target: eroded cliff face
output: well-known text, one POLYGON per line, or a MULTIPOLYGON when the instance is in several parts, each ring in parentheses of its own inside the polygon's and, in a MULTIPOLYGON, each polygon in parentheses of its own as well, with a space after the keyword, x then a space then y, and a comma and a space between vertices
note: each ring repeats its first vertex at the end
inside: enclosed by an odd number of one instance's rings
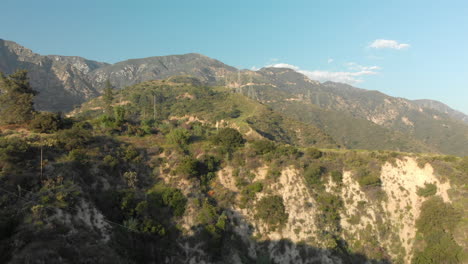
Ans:
POLYGON ((86 75, 92 71, 107 64, 73 56, 63 56, 51 55, 43 56, 35 53, 28 49, 10 41, 0 40, 0 71, 6 74, 10 74, 19 69, 24 69, 28 71, 32 87, 40 93, 35 99, 36 108, 41 110, 58 111, 67 111, 71 110, 76 106, 98 95, 98 91, 90 84, 86 75))
MULTIPOLYGON (((416 232, 415 223, 419 216, 421 204, 428 198, 416 195, 418 188, 424 188, 426 184, 431 183, 437 185, 437 194, 446 202, 451 202, 448 192, 451 187, 448 181, 443 182, 434 175, 434 170, 430 164, 419 167, 415 157, 405 157, 391 162, 386 162, 381 168, 381 185, 380 190, 371 192, 362 188, 353 176, 353 171, 343 171, 343 184, 337 184, 330 180, 326 185, 326 192, 339 196, 343 201, 343 209, 340 213, 340 234, 350 249, 360 252, 378 254, 397 263, 411 263, 416 232)), ((232 205, 231 221, 242 223, 235 230, 251 248, 250 253, 255 257, 256 247, 267 245, 268 254, 276 263, 342 263, 343 259, 339 258, 327 249, 329 241, 320 235, 317 219, 321 213, 317 206, 317 202, 312 194, 299 170, 291 167, 282 170, 276 183, 267 187, 254 198, 257 203, 265 195, 277 195, 283 198, 285 209, 288 215, 287 221, 280 229, 271 230, 268 225, 255 217, 255 211, 251 208, 241 208, 236 204, 232 205), (308 245, 316 250, 308 257, 304 252, 304 248, 297 245, 308 245), (292 242, 285 245, 284 241, 292 242)), ((218 175, 218 183, 232 192, 237 192, 232 168, 228 167, 220 171, 218 175)), ((268 168, 264 167, 253 172, 256 180, 264 180, 268 168)))

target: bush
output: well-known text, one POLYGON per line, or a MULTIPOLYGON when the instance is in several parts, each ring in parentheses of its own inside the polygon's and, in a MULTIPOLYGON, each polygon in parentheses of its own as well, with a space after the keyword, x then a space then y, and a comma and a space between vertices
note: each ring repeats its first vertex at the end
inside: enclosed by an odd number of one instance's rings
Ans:
POLYGON ((34 154, 30 151, 30 147, 28 143, 24 140, 17 138, 0 138, 0 170, 1 168, 1 163, 5 162, 10 163, 18 163, 23 162, 28 159, 32 158, 34 154))
POLYGON ((343 206, 343 202, 340 197, 335 195, 324 192, 317 197, 318 206, 319 210, 321 210, 323 214, 322 215, 323 218, 325 223, 330 224, 338 225, 340 220, 340 211, 343 206))
POLYGON ((417 193, 419 196, 426 197, 432 196, 436 194, 437 192, 437 187, 435 184, 429 183, 425 183, 425 187, 423 188, 418 187, 417 193))
POLYGON ((185 157, 177 166, 175 170, 176 173, 182 175, 186 177, 200 177, 199 166, 200 168, 198 160, 191 157, 185 157))
POLYGON ((324 168, 318 165, 317 165, 313 164, 315 165, 311 165, 305 170, 304 175, 304 177, 306 182, 309 187, 316 187, 321 185, 323 183, 322 182, 321 178, 324 171, 324 168))
POLYGON ((46 133, 55 132, 64 127, 64 123, 60 115, 58 114, 47 112, 42 112, 37 114, 36 114, 29 124, 30 127, 33 131, 41 133, 46 133))
POLYGON ((176 129, 171 130, 167 136, 167 139, 169 143, 176 145, 184 149, 189 142, 191 136, 189 132, 186 129, 178 128, 176 129))
POLYGON ((341 171, 332 171, 331 173, 331 177, 334 182, 337 183, 342 183, 343 177, 343 175, 341 171))
MULTIPOLYGON (((27 142, 21 139, 15 138, 10 138, 6 139, 4 138, 0 138, 0 176, 9 174, 15 171, 20 171, 29 168, 33 167, 31 160, 35 157, 35 153, 27 142)), ((19 177, 13 177, 18 180, 19 180, 19 177)))
POLYGON ((57 135, 57 139, 58 143, 62 145, 66 150, 70 150, 87 146, 92 140, 93 138, 91 132, 87 130, 77 127, 73 127, 73 128, 65 130, 60 131, 57 135))
POLYGON ((416 251, 412 261, 413 264, 440 263, 460 263, 460 258, 462 253, 462 249, 456 242, 453 237, 453 232, 460 219, 460 215, 450 204, 446 203, 439 197, 432 197, 423 203, 421 207, 421 212, 419 217, 416 222, 417 230, 423 241, 424 249, 416 251))
POLYGON ((262 220, 268 224, 273 230, 283 225, 287 222, 288 218, 288 214, 286 213, 282 197, 275 195, 273 196, 268 196, 263 198, 257 203, 256 208, 256 217, 262 220))
POLYGON ((182 216, 184 213, 186 208, 187 200, 186 198, 180 190, 173 188, 166 188, 162 191, 162 195, 163 203, 171 208, 175 216, 182 216))
POLYGON ((319 150, 315 148, 308 148, 306 151, 306 155, 312 158, 313 159, 318 159, 322 156, 322 152, 319 150))
POLYGON ((356 175, 357 176, 357 180, 359 184, 362 188, 367 187, 376 187, 381 186, 381 180, 378 174, 372 172, 366 169, 362 168, 360 169, 359 169, 356 175))
POLYGON ((186 210, 187 199, 179 189, 174 188, 161 185, 157 185, 151 189, 147 194, 160 197, 162 201, 162 205, 167 206, 171 208, 174 216, 182 216, 186 210))
POLYGON ((249 202, 255 198, 255 194, 262 191, 263 189, 263 184, 260 182, 255 182, 246 186, 242 191, 241 202, 240 206, 241 208, 245 208, 245 207, 249 202))
POLYGON ((219 145, 223 147, 227 150, 231 150, 240 147, 244 144, 244 140, 242 136, 237 130, 230 128, 224 128, 219 130, 217 134, 212 138, 213 143, 219 145))
POLYGON ((267 140, 256 140, 251 143, 251 146, 256 155, 263 155, 268 153, 273 152, 276 150, 276 146, 274 142, 267 140))

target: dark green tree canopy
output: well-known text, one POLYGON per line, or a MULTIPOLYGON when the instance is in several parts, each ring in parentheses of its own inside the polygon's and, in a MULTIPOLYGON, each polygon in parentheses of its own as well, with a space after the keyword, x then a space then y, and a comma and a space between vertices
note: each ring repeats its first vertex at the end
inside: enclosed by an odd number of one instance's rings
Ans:
POLYGON ((33 99, 37 92, 31 87, 26 70, 19 70, 14 73, 6 77, 3 73, 0 73, 0 123, 9 124, 16 124, 26 122, 32 119, 35 112, 34 107, 33 99))
POLYGON ((114 99, 114 93, 113 89, 114 89, 110 81, 111 80, 107 80, 105 84, 105 87, 103 91, 103 102, 104 100, 106 114, 110 115, 108 116, 112 115, 113 111, 112 107, 112 103, 114 99))

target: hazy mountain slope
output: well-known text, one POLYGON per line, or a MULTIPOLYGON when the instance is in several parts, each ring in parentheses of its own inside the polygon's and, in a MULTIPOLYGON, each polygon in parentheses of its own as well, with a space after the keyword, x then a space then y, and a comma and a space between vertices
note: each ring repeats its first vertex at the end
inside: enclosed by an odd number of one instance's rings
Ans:
POLYGON ((86 74, 97 68, 107 64, 76 57, 60 56, 52 55, 42 56, 13 42, 0 39, 0 71, 9 74, 19 69, 24 69, 28 70, 32 86, 40 92, 35 101, 37 109, 56 111, 68 111, 85 101, 98 95, 97 91, 88 81, 86 74))
POLYGON ((402 151, 409 152, 437 152, 438 150, 408 135, 382 127, 364 119, 356 118, 351 115, 341 112, 327 110, 321 109, 311 104, 306 104, 299 102, 280 102, 271 105, 274 109, 298 120, 302 122, 316 125, 334 138, 339 143, 347 148, 377 150, 381 149, 402 151))
POLYGON ((432 100, 423 99, 419 100, 413 100, 413 102, 421 106, 421 107, 433 109, 443 113, 447 114, 453 118, 455 119, 465 121, 463 122, 468 123, 468 115, 465 114, 459 111, 455 110, 444 104, 438 101, 432 100))
POLYGON ((468 126, 463 123, 433 109, 423 108, 409 100, 392 97, 376 91, 372 91, 356 88, 346 84, 327 82, 322 84, 310 80, 305 76, 290 69, 272 68, 265 68, 255 72, 243 72, 243 77, 238 78, 240 83, 228 83, 232 88, 236 89, 250 97, 265 103, 279 111, 298 118, 302 121, 314 124, 324 129, 342 143, 350 147, 368 148, 369 144, 373 145, 372 149, 388 147, 388 138, 396 139, 391 147, 399 149, 406 148, 399 143, 413 141, 417 145, 427 145, 431 149, 446 153, 461 155, 468 155, 468 126), (377 133, 373 133, 369 131, 377 132, 371 122, 385 129, 377 133), (365 134, 377 135, 369 138, 375 139, 372 143, 365 140, 365 134), (351 133, 347 133, 348 128, 358 123, 362 126, 355 126, 351 133), (330 115, 337 117, 340 121, 335 118, 326 118, 330 115), (345 126, 346 122, 351 126, 345 126), (393 136, 387 136, 393 132, 393 136), (396 138, 406 139, 402 141, 396 138), (351 121, 361 119, 356 122, 351 121))

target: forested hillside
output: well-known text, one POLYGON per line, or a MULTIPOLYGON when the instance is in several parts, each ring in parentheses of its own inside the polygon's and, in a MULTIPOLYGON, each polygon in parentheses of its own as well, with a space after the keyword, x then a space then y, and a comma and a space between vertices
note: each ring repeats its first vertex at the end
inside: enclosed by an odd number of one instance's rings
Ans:
POLYGON ((348 150, 321 128, 288 117, 259 102, 223 86, 207 86, 196 78, 184 76, 142 83, 117 91, 109 81, 105 86, 103 95, 87 103, 67 116, 37 111, 32 104, 34 93, 24 71, 0 79, 0 100, 17 102, 0 107, 0 254, 3 263, 415 263, 465 263, 467 259, 468 211, 467 207, 468 158, 435 154, 413 153, 385 150, 348 150))

